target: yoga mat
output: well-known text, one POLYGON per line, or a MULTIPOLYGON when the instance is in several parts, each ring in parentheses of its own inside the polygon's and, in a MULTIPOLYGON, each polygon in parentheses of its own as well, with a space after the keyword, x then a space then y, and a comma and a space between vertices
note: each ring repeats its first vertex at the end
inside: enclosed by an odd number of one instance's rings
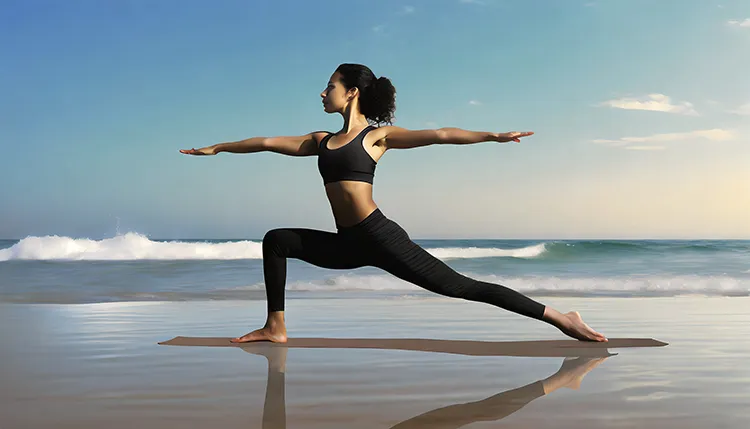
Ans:
POLYGON ((608 342, 588 342, 572 340, 509 341, 503 342, 425 339, 352 338, 289 338, 287 344, 279 344, 266 341, 236 344, 230 342, 230 338, 216 337, 190 337, 178 336, 167 341, 159 342, 160 345, 211 347, 240 347, 246 349, 272 347, 325 349, 375 349, 432 352, 477 356, 561 357, 600 356, 611 356, 607 349, 613 348, 658 347, 666 346, 667 343, 649 338, 610 338, 608 342))

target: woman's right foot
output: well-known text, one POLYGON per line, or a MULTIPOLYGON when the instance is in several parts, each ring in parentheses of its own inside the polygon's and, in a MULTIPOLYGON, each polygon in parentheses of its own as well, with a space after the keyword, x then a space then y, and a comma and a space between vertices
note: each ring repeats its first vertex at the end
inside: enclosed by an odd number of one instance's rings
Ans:
POLYGON ((230 342, 235 343, 243 343, 261 341, 270 341, 276 343, 287 343, 287 335, 285 327, 279 328, 265 326, 262 328, 251 332, 243 336, 231 339, 230 342))

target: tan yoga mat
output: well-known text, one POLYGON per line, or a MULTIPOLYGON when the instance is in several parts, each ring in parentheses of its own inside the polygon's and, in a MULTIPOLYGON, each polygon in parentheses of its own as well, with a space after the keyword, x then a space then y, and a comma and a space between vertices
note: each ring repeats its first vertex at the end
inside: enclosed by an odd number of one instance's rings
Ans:
POLYGON ((509 341, 503 342, 425 339, 349 338, 290 338, 286 344, 278 344, 265 341, 237 344, 231 343, 229 338, 211 337, 186 337, 180 336, 157 344, 163 345, 212 347, 240 347, 245 349, 275 347, 324 349, 371 349, 417 351, 477 356, 513 356, 536 357, 560 357, 609 356, 608 348, 665 347, 667 343, 649 338, 612 338, 607 342, 588 342, 572 340, 509 341))

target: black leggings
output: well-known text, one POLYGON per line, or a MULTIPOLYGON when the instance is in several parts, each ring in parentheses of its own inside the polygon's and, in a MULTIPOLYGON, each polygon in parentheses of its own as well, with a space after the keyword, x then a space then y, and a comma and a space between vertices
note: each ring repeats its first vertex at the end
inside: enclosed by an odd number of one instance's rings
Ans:
POLYGON ((287 228, 271 230, 265 234, 263 241, 263 266, 269 312, 284 311, 287 258, 295 258, 322 268, 335 269, 352 269, 368 266, 380 268, 401 279, 441 295, 491 304, 522 315, 541 320, 545 309, 544 305, 502 285, 478 281, 460 274, 416 244, 398 224, 384 216, 377 208, 365 219, 352 227, 339 227, 337 233, 301 228, 287 228))

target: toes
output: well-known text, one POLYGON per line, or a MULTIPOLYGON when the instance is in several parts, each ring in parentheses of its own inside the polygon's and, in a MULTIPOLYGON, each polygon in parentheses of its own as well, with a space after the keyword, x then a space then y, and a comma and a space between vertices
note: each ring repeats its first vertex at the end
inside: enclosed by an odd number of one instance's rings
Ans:
POLYGON ((253 335, 252 333, 250 334, 244 335, 244 336, 231 339, 230 338, 230 342, 235 343, 242 343, 254 341, 262 339, 263 338, 256 336, 258 335, 253 335))

